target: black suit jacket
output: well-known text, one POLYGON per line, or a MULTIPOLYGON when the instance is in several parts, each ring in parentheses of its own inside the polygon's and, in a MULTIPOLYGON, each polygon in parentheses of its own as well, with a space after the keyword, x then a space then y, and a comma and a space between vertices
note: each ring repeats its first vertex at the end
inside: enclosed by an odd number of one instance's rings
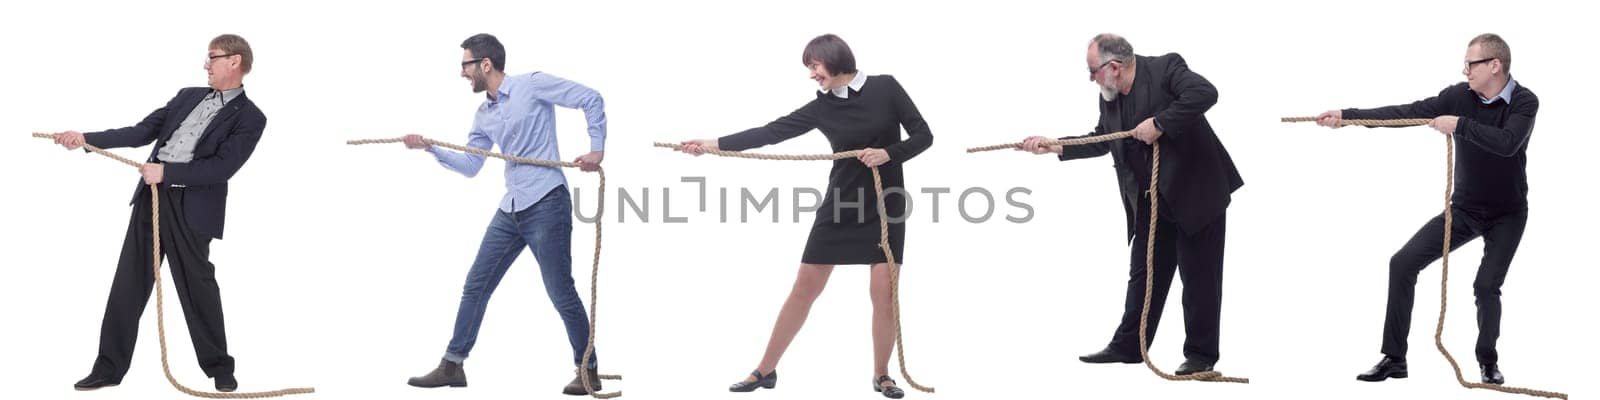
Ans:
MULTIPOLYGON (((243 165, 253 152, 264 130, 266 117, 245 94, 240 94, 218 111, 196 143, 193 160, 187 163, 169 163, 164 165, 163 187, 181 185, 186 187, 184 210, 192 228, 205 236, 221 239, 224 225, 228 181, 243 165)), ((184 88, 164 106, 154 111, 134 126, 84 134, 86 143, 101 148, 137 147, 155 142, 146 162, 158 162, 157 153, 169 140, 182 122, 213 89, 205 87, 184 88)), ((138 200, 148 188, 141 178, 133 199, 138 200)))
MULTIPOLYGON (((1167 212, 1185 233, 1199 232, 1224 213, 1231 200, 1231 193, 1242 186, 1243 182, 1230 157, 1203 114, 1217 102, 1217 92, 1214 86, 1202 76, 1190 70, 1180 55, 1173 53, 1157 57, 1137 56, 1134 83, 1129 95, 1134 104, 1134 124, 1153 117, 1164 134, 1157 140, 1161 145, 1161 171, 1156 185, 1167 212)), ((1134 226, 1134 207, 1148 207, 1139 203, 1141 192, 1149 188, 1137 186, 1133 172, 1124 156, 1127 146, 1148 146, 1135 138, 1086 145, 1065 147, 1061 160, 1096 157, 1110 153, 1116 166, 1128 225, 1127 237, 1131 239, 1139 227, 1134 226)), ((1091 136, 1130 130, 1136 126, 1124 126, 1116 103, 1101 100, 1099 125, 1091 136)))

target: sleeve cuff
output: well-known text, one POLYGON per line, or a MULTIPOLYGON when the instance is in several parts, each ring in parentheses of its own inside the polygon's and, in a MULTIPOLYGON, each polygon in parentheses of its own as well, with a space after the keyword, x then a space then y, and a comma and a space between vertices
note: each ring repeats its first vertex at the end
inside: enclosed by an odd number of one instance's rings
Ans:
POLYGON ((182 185, 187 184, 187 170, 188 165, 184 164, 167 163, 163 163, 162 182, 165 185, 182 185))
POLYGON ((887 147, 885 149, 890 158, 889 163, 903 163, 909 156, 896 145, 887 147))

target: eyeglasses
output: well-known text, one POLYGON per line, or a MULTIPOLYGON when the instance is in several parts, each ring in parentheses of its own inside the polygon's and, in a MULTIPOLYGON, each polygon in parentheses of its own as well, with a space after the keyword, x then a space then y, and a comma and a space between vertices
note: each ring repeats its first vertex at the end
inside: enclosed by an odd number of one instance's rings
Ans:
POLYGON ((213 55, 209 55, 206 62, 210 63, 220 58, 228 57, 236 55, 240 55, 237 53, 224 53, 226 54, 213 55))
POLYGON ((487 56, 483 58, 479 58, 463 61, 461 63, 461 68, 464 69, 473 64, 475 64, 488 59, 487 56))
POLYGON ((1490 61, 1496 60, 1497 58, 1492 57, 1471 61, 1466 61, 1463 66, 1464 69, 1469 69, 1474 66, 1479 64, 1486 63, 1490 61))
POLYGON ((1105 68, 1108 65, 1114 62, 1118 62, 1118 60, 1112 59, 1104 62, 1097 67, 1089 69, 1088 71, 1091 77, 1095 76, 1099 72, 1105 68))

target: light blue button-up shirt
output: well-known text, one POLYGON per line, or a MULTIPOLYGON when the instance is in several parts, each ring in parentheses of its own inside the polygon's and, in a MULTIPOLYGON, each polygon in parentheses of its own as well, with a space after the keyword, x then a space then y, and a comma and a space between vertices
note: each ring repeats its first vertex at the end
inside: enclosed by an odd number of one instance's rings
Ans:
POLYGON ((1497 99, 1503 99, 1508 105, 1512 99, 1512 94, 1517 85, 1516 80, 1508 78, 1508 83, 1495 97, 1485 98, 1480 94, 1478 96, 1480 100, 1483 104, 1491 104, 1497 99))
MULTIPOLYGON (((505 77, 493 98, 488 99, 478 108, 466 146, 487 150, 498 144, 502 153, 528 158, 561 161, 555 130, 554 105, 583 110, 587 120, 591 151, 604 151, 607 124, 602 97, 598 92, 580 84, 545 73, 536 72, 530 74, 505 77)), ((505 180, 507 191, 498 208, 505 212, 517 212, 531 206, 555 188, 567 183, 561 168, 506 162, 505 180)), ((469 177, 475 176, 483 166, 485 157, 430 146, 428 150, 445 167, 469 177)))

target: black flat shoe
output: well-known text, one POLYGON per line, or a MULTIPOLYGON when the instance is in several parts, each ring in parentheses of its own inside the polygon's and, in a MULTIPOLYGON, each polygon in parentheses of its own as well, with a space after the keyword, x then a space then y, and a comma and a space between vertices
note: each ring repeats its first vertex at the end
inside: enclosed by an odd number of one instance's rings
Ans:
POLYGON ((1196 373, 1212 371, 1214 367, 1214 363, 1198 361, 1196 360, 1185 360, 1174 373, 1179 376, 1191 375, 1196 373))
POLYGON ((732 384, 729 388, 730 392, 750 392, 759 388, 772 389, 776 387, 777 375, 775 370, 768 374, 763 376, 757 369, 750 374, 755 380, 750 382, 742 381, 732 384))
POLYGON ((217 391, 225 393, 236 391, 238 387, 238 383, 235 377, 231 375, 225 375, 214 377, 214 386, 217 391))
POLYGON ((1481 382, 1487 384, 1502 385, 1505 381, 1503 374, 1499 370, 1497 364, 1480 364, 1481 374, 1481 382))
POLYGON ((1403 379, 1408 377, 1408 371, 1406 361, 1401 359, 1385 356, 1380 362, 1367 372, 1358 375, 1357 379, 1362 381, 1373 382, 1383 381, 1389 378, 1403 379))
POLYGON ((1097 352, 1079 357, 1080 361, 1093 364, 1114 363, 1138 363, 1142 362, 1142 358, 1137 355, 1124 355, 1108 347, 1097 352))
POLYGON ((76 391, 85 391, 96 390, 102 388, 118 386, 119 382, 113 381, 106 377, 96 374, 92 374, 73 384, 76 391))
POLYGON ((873 390, 880 393, 885 397, 893 399, 899 399, 904 397, 904 392, 893 379, 886 375, 883 375, 876 378, 873 384, 873 390), (882 386, 886 382, 892 384, 897 384, 894 386, 882 386))

